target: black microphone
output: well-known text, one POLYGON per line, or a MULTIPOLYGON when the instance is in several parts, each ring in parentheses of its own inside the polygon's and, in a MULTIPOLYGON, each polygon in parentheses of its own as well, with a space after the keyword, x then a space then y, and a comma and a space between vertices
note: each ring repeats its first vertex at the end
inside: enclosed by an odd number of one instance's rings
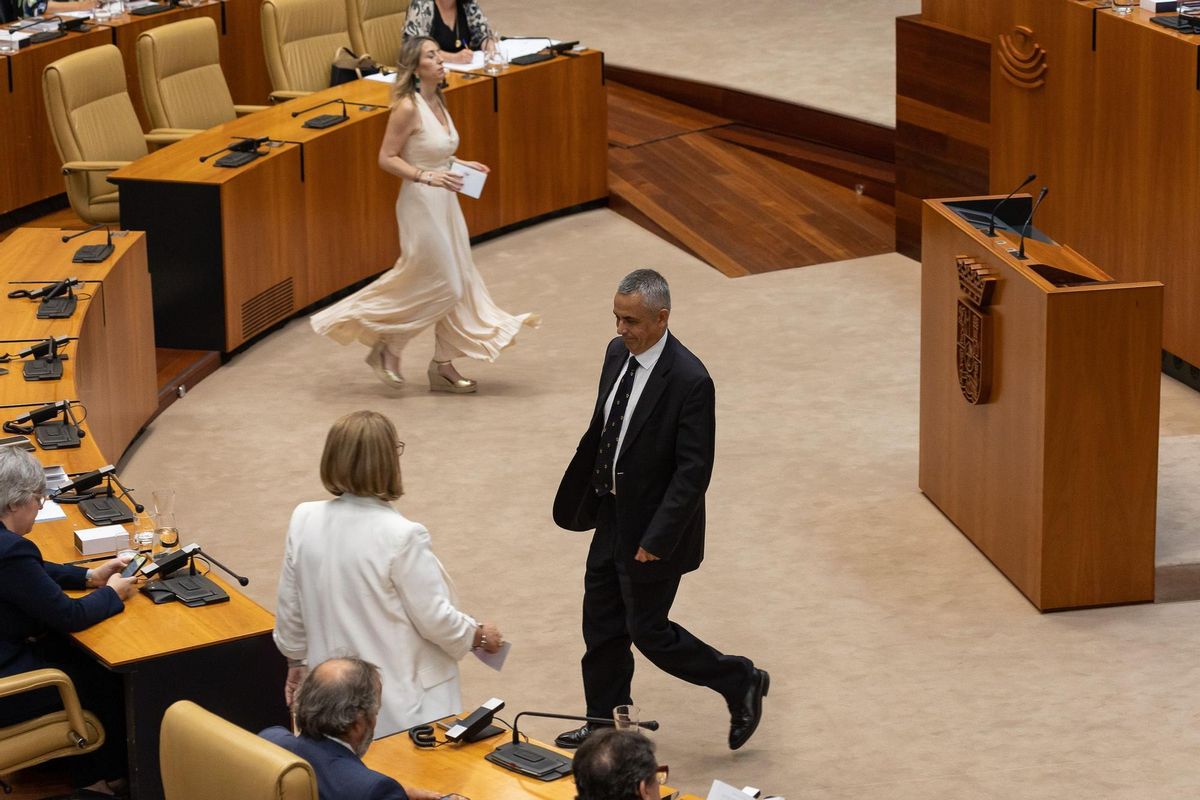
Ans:
MULTIPOLYGON (((511 771, 547 781, 570 774, 572 758, 528 742, 521 742, 519 737, 518 720, 524 715, 547 718, 589 722, 600 725, 613 726, 613 719, 542 712, 527 711, 518 713, 513 721, 513 740, 499 746, 484 758, 511 771)), ((637 722, 638 727, 653 731, 659 728, 658 721, 637 722)))
POLYGON ((1026 259, 1025 250, 1025 239, 1034 215, 1048 193, 1048 187, 1043 186, 1038 196, 1031 209, 1030 213, 1022 226, 1022 230, 1019 251, 1017 257, 1022 260, 1026 259))
POLYGON ((66 243, 78 237, 105 227, 107 236, 105 245, 84 245, 77 250, 72 259, 73 263, 100 263, 113 253, 114 249, 112 241, 112 231, 110 226, 104 223, 99 223, 79 232, 69 235, 64 235, 61 239, 62 243, 66 243))
POLYGON ((57 499, 61 495, 67 492, 72 492, 78 495, 97 486, 104 481, 105 477, 115 473, 115 465, 109 464, 98 469, 81 475, 71 482, 53 491, 50 495, 50 499, 57 499))
POLYGON ((78 237, 99 229, 103 227, 107 227, 106 223, 98 223, 87 228, 69 235, 65 235, 61 237, 61 242, 66 243, 78 237))
POLYGON ((241 140, 226 146, 212 153, 199 157, 200 163, 204 163, 209 159, 226 151, 247 153, 256 152, 258 148, 271 141, 270 137, 244 137, 238 136, 233 138, 241 140))
POLYGON ((249 584, 249 579, 234 572, 210 554, 204 551, 197 545, 193 545, 194 549, 192 556, 200 554, 207 560, 234 578, 243 587, 249 584))
POLYGON ((51 357, 58 357, 57 353, 58 349, 73 339, 68 336, 60 336, 46 339, 38 342, 18 352, 16 357, 23 358, 30 357, 37 359, 51 357))
POLYGON ((48 421, 62 412, 67 410, 70 404, 69 400, 59 400, 38 407, 24 414, 9 421, 6 425, 11 424, 22 424, 27 422, 31 422, 36 425, 48 421))
POLYGON ((998 210, 1019 191, 1037 178, 1036 173, 1030 173, 1019 186, 1018 186, 992 208, 990 224, 988 230, 988 236, 991 237, 995 236, 995 232, 998 210))

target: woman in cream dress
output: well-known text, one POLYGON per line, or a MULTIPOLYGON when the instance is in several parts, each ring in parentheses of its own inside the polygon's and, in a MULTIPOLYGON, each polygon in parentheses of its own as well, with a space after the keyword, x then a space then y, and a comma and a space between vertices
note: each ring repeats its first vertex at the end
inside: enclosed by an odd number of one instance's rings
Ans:
MULTIPOLYGON (((435 353, 427 371, 431 389, 461 393, 476 391, 476 382, 462 378, 451 362, 460 355, 491 362, 512 341, 523 324, 534 326, 539 322, 534 314, 510 315, 494 304, 472 260, 468 233, 456 194, 462 185, 461 177, 449 169, 460 139, 444 103, 440 86, 446 74, 435 41, 424 37, 409 38, 400 50, 394 105, 379 155, 380 168, 403 179, 396 206, 402 254, 394 267, 369 286, 311 317, 314 330, 345 345, 357 341, 371 348, 366 361, 384 383, 401 386, 400 354, 407 341, 431 324, 435 329, 435 353)), ((460 162, 487 173, 488 168, 476 162, 460 162)))
POLYGON ((475 647, 495 653, 504 641, 493 623, 479 622, 457 608, 453 586, 432 549, 430 531, 405 517, 391 504, 403 494, 399 458, 403 448, 392 422, 375 411, 358 411, 337 420, 327 436, 320 469, 322 482, 334 499, 302 503, 294 511, 288 531, 278 593, 274 639, 279 650, 290 661, 285 695, 289 707, 309 665, 317 665, 331 657, 353 655, 379 666, 383 675, 382 703, 373 735, 380 737, 462 711, 457 662, 475 647))

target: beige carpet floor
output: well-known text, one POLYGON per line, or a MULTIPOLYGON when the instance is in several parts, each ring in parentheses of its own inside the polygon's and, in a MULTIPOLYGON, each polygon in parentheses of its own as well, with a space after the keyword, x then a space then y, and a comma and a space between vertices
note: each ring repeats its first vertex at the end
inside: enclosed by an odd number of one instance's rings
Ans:
MULTIPOLYGON (((432 395, 422 381, 432 339, 426 334, 409 348, 405 371, 413 385, 397 393, 378 383, 361 362, 363 348, 343 348, 315 336, 301 319, 236 357, 157 419, 128 456, 124 476, 144 497, 161 485, 178 489, 183 534, 251 576, 248 594, 272 609, 286 522, 295 503, 323 497, 316 467, 326 428, 342 412, 372 407, 392 416, 406 441, 404 513, 426 524, 471 613, 496 620, 515 645, 506 670, 497 675, 468 657, 462 667, 466 702, 501 696, 511 709, 581 710, 579 608, 586 537, 556 530, 548 514, 557 480, 587 421, 603 348, 612 333, 611 296, 617 279, 634 266, 654 266, 669 276, 674 292, 673 331, 706 361, 718 388, 718 448, 712 485, 707 560, 682 586, 674 617, 717 647, 752 657, 774 677, 763 726, 744 751, 726 750, 727 715, 718 696, 662 674, 639 657, 634 697, 662 726, 655 739, 676 783, 703 796, 714 777, 799 798, 1158 798, 1192 796, 1200 789, 1200 730, 1193 705, 1200 671, 1191 640, 1197 605, 1176 603, 1040 615, 917 490, 918 265, 896 254, 731 280, 605 209, 540 225, 479 246, 475 256, 498 302, 511 311, 538 310, 545 321, 492 365, 463 362, 460 369, 482 383, 478 396, 432 395)), ((1164 378, 1163 519, 1173 552, 1199 549, 1193 515, 1196 451, 1200 446, 1200 396, 1164 378)), ((544 721, 530 723, 532 735, 550 738, 561 726, 544 721)))
POLYGON ((486 0, 481 4, 494 27, 506 36, 547 36, 580 42, 605 52, 608 63, 738 89, 838 113, 890 127, 895 125, 895 16, 920 13, 921 0, 860 0, 846 4, 813 0, 759 0, 753 3, 731 3, 726 0, 691 0, 680 2, 625 0, 486 0))

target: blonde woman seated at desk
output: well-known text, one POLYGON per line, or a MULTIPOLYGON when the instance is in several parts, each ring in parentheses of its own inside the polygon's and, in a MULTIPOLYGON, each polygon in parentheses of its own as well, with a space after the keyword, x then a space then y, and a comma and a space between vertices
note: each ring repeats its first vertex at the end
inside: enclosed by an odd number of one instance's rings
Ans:
POLYGON ((285 697, 289 707, 309 665, 349 652, 382 668, 384 696, 373 735, 380 737, 462 711, 457 662, 474 647, 497 653, 502 643, 501 632, 491 623, 480 623, 456 608, 451 582, 431 548, 431 536, 423 526, 404 517, 391 503, 403 495, 399 459, 404 447, 390 421, 375 411, 358 411, 337 420, 327 436, 320 470, 322 482, 334 499, 304 503, 294 510, 286 541, 274 636, 278 648, 290 662, 285 697))

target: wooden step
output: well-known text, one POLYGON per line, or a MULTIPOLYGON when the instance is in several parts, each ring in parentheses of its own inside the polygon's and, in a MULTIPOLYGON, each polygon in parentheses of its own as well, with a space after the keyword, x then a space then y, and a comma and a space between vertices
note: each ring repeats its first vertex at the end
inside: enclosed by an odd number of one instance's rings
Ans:
POLYGON ((729 125, 710 130, 711 135, 781 161, 851 189, 861 185, 864 194, 890 205, 894 203, 895 168, 893 163, 859 155, 825 145, 742 125, 729 125))
POLYGON ((627 203, 699 257, 728 276, 737 276, 885 253, 893 249, 892 211, 887 205, 799 169, 705 133, 689 133, 630 148, 610 148, 610 193, 622 203, 627 203))
POLYGON ((608 81, 606 88, 608 111, 608 139, 610 146, 627 147, 643 144, 686 133, 703 130, 726 124, 729 120, 616 83, 608 81))

